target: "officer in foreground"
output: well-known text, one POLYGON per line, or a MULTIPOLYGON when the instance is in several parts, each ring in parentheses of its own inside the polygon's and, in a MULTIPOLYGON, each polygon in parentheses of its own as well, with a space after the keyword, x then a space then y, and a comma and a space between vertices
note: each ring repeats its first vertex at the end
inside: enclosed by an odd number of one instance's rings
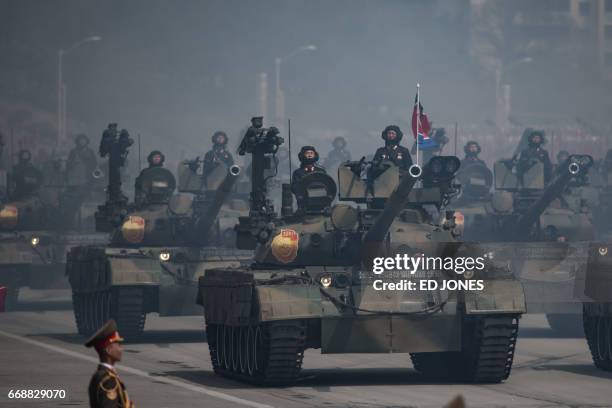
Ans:
POLYGON ((95 333, 84 345, 89 348, 93 347, 97 351, 99 358, 99 364, 90 381, 88 391, 91 408, 134 408, 134 404, 130 399, 128 395, 124 384, 119 377, 114 366, 117 362, 121 361, 122 355, 122 348, 121 343, 123 340, 118 333, 116 324, 114 320, 109 320, 106 324, 95 333))
POLYGON ((228 168, 234 164, 234 160, 232 154, 227 149, 228 138, 226 133, 222 131, 216 131, 211 138, 213 145, 212 149, 205 154, 203 161, 203 167, 204 173, 214 168, 219 164, 224 164, 228 168))
POLYGON ((374 155, 373 161, 375 165, 380 163, 385 160, 389 160, 399 167, 402 170, 408 170, 413 163, 412 160, 409 149, 406 148, 400 145, 403 135, 403 134, 399 127, 395 125, 388 125, 382 132, 381 137, 385 142, 385 146, 378 148, 374 155))

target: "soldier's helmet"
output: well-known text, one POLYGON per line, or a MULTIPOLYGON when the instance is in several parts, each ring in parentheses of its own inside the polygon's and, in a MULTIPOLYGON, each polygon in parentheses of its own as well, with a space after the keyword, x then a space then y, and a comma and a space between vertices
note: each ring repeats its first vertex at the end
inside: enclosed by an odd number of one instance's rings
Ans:
POLYGON ((403 134, 398 125, 390 125, 386 127, 385 128, 381 134, 382 139, 387 143, 394 144, 399 144, 403 137, 403 134), (396 134, 396 138, 392 140, 389 140, 388 135, 389 131, 394 131, 396 134))
POLYGON ((319 155, 314 146, 310 146, 306 145, 308 146, 303 146, 298 154, 298 158, 302 164, 313 164, 319 161, 319 155), (307 152, 310 151, 314 152, 314 156, 315 157, 311 158, 306 157, 306 152, 307 152))
POLYGON ((165 159, 165 157, 162 152, 158 150, 155 150, 150 152, 147 158, 150 167, 162 167, 164 163, 165 159))
POLYGON ((559 164, 564 162, 568 159, 570 155, 568 151, 566 150, 561 150, 557 153, 556 157, 557 159, 557 163, 559 163, 559 164))
POLYGON ((534 130, 529 134, 528 138, 528 142, 529 146, 535 147, 540 146, 546 143, 545 136, 544 132, 540 130, 534 130), (536 139, 539 138, 539 141, 536 139))
POLYGON ((228 141, 228 139, 227 134, 223 131, 216 131, 211 138, 213 145, 219 146, 223 146, 227 145, 228 141))
POLYGON ((481 147, 478 142, 474 140, 469 140, 464 146, 464 152, 466 156, 478 156, 481 152, 481 147), (476 146, 476 151, 472 150, 472 147, 476 146))
POLYGON ((332 146, 336 149, 342 149, 346 147, 347 143, 344 137, 339 136, 333 139, 332 146))
POLYGON ((23 149, 19 151, 18 155, 18 159, 20 163, 28 163, 32 160, 31 159, 32 156, 30 151, 26 149, 23 149))
POLYGON ((75 138, 75 145, 79 147, 84 147, 88 145, 90 141, 86 134, 78 134, 75 138))

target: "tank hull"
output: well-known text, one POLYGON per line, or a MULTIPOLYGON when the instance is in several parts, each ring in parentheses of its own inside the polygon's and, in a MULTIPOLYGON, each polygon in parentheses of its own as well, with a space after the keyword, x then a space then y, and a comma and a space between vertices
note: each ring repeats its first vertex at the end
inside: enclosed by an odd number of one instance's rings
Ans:
POLYGON ((207 267, 237 267, 250 259, 252 253, 219 248, 163 247, 129 248, 92 246, 74 247, 69 253, 65 269, 72 290, 75 315, 79 332, 84 335, 89 334, 110 318, 114 318, 127 338, 135 338, 143 332, 146 313, 158 313, 163 316, 192 315, 201 314, 201 309, 194 303, 197 293, 197 280, 207 267), (105 305, 102 310, 95 309, 105 305))
POLYGON ((20 287, 29 287, 33 289, 60 289, 69 288, 68 281, 65 276, 66 254, 73 246, 89 242, 101 242, 105 241, 105 236, 100 234, 82 234, 50 233, 46 231, 29 231, 16 233, 1 233, 0 238, 0 285, 9 287, 9 308, 15 308, 20 287), (32 243, 36 240, 36 246, 32 243))

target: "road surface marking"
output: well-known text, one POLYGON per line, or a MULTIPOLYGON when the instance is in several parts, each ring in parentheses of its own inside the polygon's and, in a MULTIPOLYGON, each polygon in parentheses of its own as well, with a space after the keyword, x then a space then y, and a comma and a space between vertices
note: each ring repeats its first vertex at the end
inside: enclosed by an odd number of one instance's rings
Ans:
MULTIPOLYGON (((272 406, 236 397, 201 386, 194 385, 166 377, 154 375, 139 369, 134 368, 123 365, 120 365, 120 371, 172 385, 195 392, 242 405, 257 408, 272 408, 272 406)), ((19 335, 14 334, 0 330, 0 335, 9 338, 40 347, 51 351, 97 364, 100 361, 96 358, 60 347, 48 344, 19 335)))

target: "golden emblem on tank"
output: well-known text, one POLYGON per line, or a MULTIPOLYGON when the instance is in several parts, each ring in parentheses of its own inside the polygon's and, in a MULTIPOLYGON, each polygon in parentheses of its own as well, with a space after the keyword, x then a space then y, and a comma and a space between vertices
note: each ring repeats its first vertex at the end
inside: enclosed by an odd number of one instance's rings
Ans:
POLYGON ((137 216, 129 216, 127 220, 122 224, 121 231, 123 236, 125 240, 131 243, 140 243, 144 239, 145 229, 145 221, 143 217, 137 216))
POLYGON ((282 263, 288 263, 293 261, 297 255, 299 244, 299 235, 295 230, 289 229, 281 229, 280 233, 275 236, 271 243, 271 250, 274 257, 282 263))
POLYGON ((16 206, 6 205, 0 209, 0 228, 6 229, 10 229, 14 228, 17 224, 18 218, 18 210, 16 206))

